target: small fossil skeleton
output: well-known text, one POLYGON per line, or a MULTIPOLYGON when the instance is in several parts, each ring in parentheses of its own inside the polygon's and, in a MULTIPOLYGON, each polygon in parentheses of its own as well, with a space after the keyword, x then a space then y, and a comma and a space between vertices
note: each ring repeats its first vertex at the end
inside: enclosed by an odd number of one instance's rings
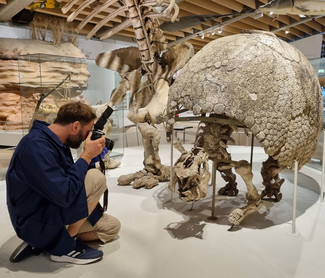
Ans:
MULTIPOLYGON (((248 192, 246 195, 247 205, 241 208, 235 209, 229 216, 229 221, 233 224, 237 225, 249 214, 259 209, 262 204, 262 198, 274 198, 278 202, 281 198, 280 188, 284 181, 278 176, 282 169, 287 168, 292 169, 296 160, 300 168, 309 161, 316 148, 322 127, 322 96, 318 79, 310 63, 298 50, 281 40, 271 33, 259 31, 252 31, 226 37, 212 41, 193 57, 182 70, 170 88, 168 101, 169 119, 166 124, 170 134, 175 121, 173 117, 182 108, 192 112, 204 123, 195 143, 197 147, 202 147, 210 159, 217 161, 218 169, 228 184, 218 192, 227 195, 236 195, 238 192, 231 167, 235 166, 236 173, 240 175, 246 184, 248 192), (226 149, 232 130, 238 126, 243 127, 251 132, 259 142, 269 157, 263 164, 261 171, 265 188, 260 196, 252 182, 253 175, 250 164, 245 161, 236 162, 232 161, 226 149)), ((185 183, 180 179, 173 178, 173 182, 177 180, 181 189, 185 183)), ((196 190, 205 191, 200 184, 196 190)), ((194 178, 198 173, 193 173, 194 178)), ((177 162, 174 167, 178 167, 177 162)))
POLYGON ((182 200, 189 201, 196 201, 202 198, 206 197, 207 190, 207 186, 210 179, 210 175, 208 163, 208 156, 202 148, 195 147, 189 152, 183 152, 180 157, 176 162, 174 166, 173 175, 169 184, 169 189, 174 192, 176 183, 179 185, 178 190, 179 195, 182 200))

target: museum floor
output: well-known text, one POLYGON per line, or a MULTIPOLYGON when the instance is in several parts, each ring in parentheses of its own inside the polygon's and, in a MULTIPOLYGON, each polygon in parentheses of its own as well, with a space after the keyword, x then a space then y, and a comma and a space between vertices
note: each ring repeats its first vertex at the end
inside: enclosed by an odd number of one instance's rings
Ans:
MULTIPOLYGON (((98 277, 123 278, 196 278, 200 277, 205 278, 245 278, 267 278, 271 277, 284 278, 319 278, 325 276, 325 205, 319 202, 319 185, 312 179, 302 174, 298 176, 296 233, 292 234, 293 172, 283 170, 282 175, 286 180, 282 187, 283 197, 280 203, 264 202, 265 206, 256 213, 249 216, 233 231, 227 231, 230 227, 227 218, 228 214, 245 203, 245 185, 239 176, 239 195, 235 197, 217 196, 215 213, 217 217, 216 222, 207 219, 211 214, 211 185, 209 189, 208 198, 196 202, 190 211, 191 204, 179 200, 177 194, 171 195, 167 187, 167 183, 162 183, 150 190, 142 189, 135 190, 130 186, 117 186, 118 175, 139 171, 142 167, 143 150, 141 146, 126 148, 119 168, 107 171, 106 175, 110 191, 108 212, 120 219, 122 226, 119 239, 105 245, 93 243, 105 253, 101 262, 83 266, 51 262, 47 255, 40 255, 15 264, 8 262, 11 253, 21 241, 16 236, 11 226, 6 207, 5 181, 0 181, 1 214, 0 219, 1 228, 0 239, 0 278, 52 277, 58 275, 63 278, 98 277)), ((253 180, 258 189, 262 189, 259 170, 266 157, 261 148, 255 148, 253 170, 255 175, 253 180)), ((231 146, 229 150, 232 154, 233 160, 250 159, 250 147, 231 146)), ((170 145, 160 145, 160 156, 164 164, 170 165, 170 145)), ((217 189, 225 183, 218 174, 217 179, 217 189)), ((174 150, 174 161, 180 154, 174 150)), ((188 150, 191 145, 184 145, 188 150)))

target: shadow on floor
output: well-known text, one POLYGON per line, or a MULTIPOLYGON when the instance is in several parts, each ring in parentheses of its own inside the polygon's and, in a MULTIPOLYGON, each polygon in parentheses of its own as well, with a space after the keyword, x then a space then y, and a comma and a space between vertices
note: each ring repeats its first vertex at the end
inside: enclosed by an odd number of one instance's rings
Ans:
POLYGON ((61 264, 54 263, 49 259, 47 254, 40 254, 39 256, 35 256, 29 257, 17 263, 12 263, 9 261, 9 257, 16 248, 22 241, 16 236, 13 236, 5 242, 2 245, 0 249, 0 268, 4 268, 8 269, 8 273, 13 272, 23 271, 33 273, 45 273, 43 274, 52 273, 57 273, 63 269, 72 267, 72 264, 59 263, 61 264))
MULTIPOLYGON (((293 195, 293 171, 286 170, 282 175, 286 180, 281 189, 283 196, 281 202, 275 202, 271 200, 263 200, 263 206, 256 212, 249 215, 241 222, 239 226, 232 226, 228 219, 229 214, 235 209, 242 207, 246 204, 246 200, 245 196, 246 192, 244 187, 240 191, 238 196, 231 197, 216 195, 214 215, 216 219, 211 221, 212 209, 212 186, 209 186, 207 196, 211 196, 192 203, 187 203, 178 198, 177 193, 171 194, 166 184, 158 189, 154 195, 159 208, 167 209, 175 212, 183 216, 184 220, 180 222, 171 223, 165 228, 172 237, 178 239, 183 239, 192 237, 200 239, 203 239, 205 226, 209 223, 213 223, 224 226, 227 231, 237 231, 244 228, 249 229, 265 229, 277 225, 287 223, 292 221, 293 195)), ((317 182, 311 178, 302 174, 298 174, 298 180, 296 218, 300 216, 309 208, 319 200, 319 186, 317 182)))

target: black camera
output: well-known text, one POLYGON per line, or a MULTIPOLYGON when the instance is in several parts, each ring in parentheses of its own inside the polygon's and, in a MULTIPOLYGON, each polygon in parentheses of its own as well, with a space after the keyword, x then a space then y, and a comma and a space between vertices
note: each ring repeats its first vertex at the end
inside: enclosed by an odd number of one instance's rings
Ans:
MULTIPOLYGON (((96 140, 100 138, 104 135, 106 135, 102 131, 108 119, 113 112, 114 110, 109 106, 108 105, 105 111, 104 111, 95 124, 93 129, 92 132, 91 140, 96 140)), ((105 147, 110 151, 113 149, 114 145, 114 141, 107 138, 105 138, 105 147)))

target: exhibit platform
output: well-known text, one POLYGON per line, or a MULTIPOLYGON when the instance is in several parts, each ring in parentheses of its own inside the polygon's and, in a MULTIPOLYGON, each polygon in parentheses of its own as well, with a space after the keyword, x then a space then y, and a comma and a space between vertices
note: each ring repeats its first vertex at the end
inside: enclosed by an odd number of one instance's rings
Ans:
MULTIPOLYGON (((0 181, 1 230, 0 237, 0 277, 6 278, 51 277, 56 274, 61 277, 78 278, 106 277, 117 278, 196 278, 200 277, 209 278, 261 278, 305 278, 309 277, 318 278, 324 277, 325 223, 325 205, 319 202, 319 184, 312 178, 299 172, 298 179, 296 225, 296 233, 292 233, 293 171, 287 170, 280 172, 285 181, 282 187, 283 198, 279 203, 264 201, 263 207, 257 212, 249 216, 231 232, 228 217, 231 211, 245 204, 246 188, 241 178, 237 177, 239 195, 235 197, 216 196, 215 214, 218 220, 208 221, 211 211, 212 186, 208 187, 208 197, 194 203, 191 211, 192 203, 185 203, 179 199, 177 193, 171 194, 165 182, 149 190, 142 188, 137 190, 129 186, 117 186, 117 180, 120 175, 135 172, 143 168, 142 160, 143 154, 142 146, 126 147, 119 167, 106 172, 107 182, 109 186, 109 205, 108 212, 118 218, 122 223, 119 239, 104 245, 97 242, 90 244, 104 251, 104 258, 97 263, 86 265, 75 265, 52 262, 45 253, 15 264, 9 262, 9 256, 21 241, 16 235, 11 225, 6 206, 6 190, 5 181, 0 181)), ((263 189, 260 168, 266 156, 261 148, 255 147, 253 161, 254 183, 259 191, 263 189)), ((233 160, 250 160, 250 147, 231 146, 228 148, 233 160)), ((163 164, 170 165, 170 145, 165 144, 160 146, 160 156, 163 164)), ((224 180, 217 174, 217 188, 224 186, 224 180)), ((174 149, 174 162, 180 154, 174 149)), ((190 149, 193 145, 185 144, 186 149, 190 149)))

